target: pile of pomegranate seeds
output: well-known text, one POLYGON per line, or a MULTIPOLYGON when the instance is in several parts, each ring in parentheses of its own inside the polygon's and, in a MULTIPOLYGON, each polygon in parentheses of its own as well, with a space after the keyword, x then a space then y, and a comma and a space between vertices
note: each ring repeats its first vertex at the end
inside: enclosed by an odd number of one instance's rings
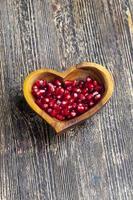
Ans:
POLYGON ((104 88, 101 84, 89 77, 87 77, 85 81, 83 80, 67 80, 63 81, 63 80, 56 79, 50 82, 48 82, 45 80, 37 80, 34 84, 32 88, 32 95, 34 96, 36 104, 43 110, 51 116, 54 117, 59 120, 66 120, 71 119, 84 113, 99 102, 104 92, 104 88))

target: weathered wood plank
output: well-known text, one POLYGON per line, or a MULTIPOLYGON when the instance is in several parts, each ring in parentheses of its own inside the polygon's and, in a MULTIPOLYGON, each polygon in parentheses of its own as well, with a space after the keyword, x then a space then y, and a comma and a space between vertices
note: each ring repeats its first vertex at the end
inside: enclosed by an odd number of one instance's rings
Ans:
POLYGON ((133 199, 133 168, 132 107, 133 109, 132 90, 133 40, 133 23, 132 18, 133 4, 133 0, 49 0, 42 1, 30 0, 0 0, 0 94, 0 200, 28 200, 32 199, 39 200, 89 200, 93 199, 98 200, 128 200, 133 199), (53 130, 37 116, 30 109, 24 100, 22 92, 22 83, 27 74, 31 71, 45 66, 59 70, 63 70, 73 64, 87 60, 97 62, 106 66, 113 73, 116 87, 113 97, 109 103, 97 114, 80 126, 76 127, 60 136, 55 136, 53 130))

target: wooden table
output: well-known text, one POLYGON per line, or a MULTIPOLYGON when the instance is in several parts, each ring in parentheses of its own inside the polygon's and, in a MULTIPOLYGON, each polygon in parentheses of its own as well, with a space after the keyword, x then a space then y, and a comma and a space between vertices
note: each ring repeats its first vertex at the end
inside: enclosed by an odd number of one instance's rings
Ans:
POLYGON ((133 139, 132 116, 131 110, 133 107, 132 89, 133 49, 133 23, 132 19, 133 7, 133 0, 0 0, 0 69, 0 200, 133 200, 133 139), (97 114, 80 126, 74 128, 60 136, 56 136, 51 128, 30 109, 23 98, 22 86, 25 77, 32 71, 46 66, 50 68, 62 71, 74 64, 83 61, 91 61, 99 63, 103 65, 112 72, 115 80, 115 91, 113 96, 109 103, 97 114))

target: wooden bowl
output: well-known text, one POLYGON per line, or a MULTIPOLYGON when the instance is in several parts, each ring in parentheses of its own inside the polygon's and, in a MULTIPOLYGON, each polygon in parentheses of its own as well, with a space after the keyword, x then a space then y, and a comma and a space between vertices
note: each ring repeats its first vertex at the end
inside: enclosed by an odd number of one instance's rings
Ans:
POLYGON ((69 68, 69 69, 64 72, 58 72, 51 69, 44 68, 33 72, 28 75, 24 82, 23 90, 25 99, 32 109, 39 115, 54 128, 57 134, 58 134, 67 129, 85 120, 90 117, 94 114, 105 105, 112 95, 114 87, 114 82, 112 76, 106 68, 98 64, 94 63, 87 62, 83 62, 83 63, 78 64, 69 68), (45 79, 48 81, 50 81, 55 78, 58 78, 66 80, 71 80, 80 79, 84 80, 88 75, 93 78, 104 84, 105 90, 104 94, 102 98, 96 105, 86 112, 81 115, 69 120, 61 121, 58 120, 54 118, 49 115, 38 106, 35 102, 31 92, 32 88, 32 86, 37 79, 45 79))

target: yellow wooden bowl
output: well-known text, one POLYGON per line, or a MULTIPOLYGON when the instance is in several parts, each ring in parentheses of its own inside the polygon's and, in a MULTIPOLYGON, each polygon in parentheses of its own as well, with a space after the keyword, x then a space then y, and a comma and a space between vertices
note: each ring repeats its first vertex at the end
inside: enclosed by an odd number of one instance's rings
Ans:
POLYGON ((114 88, 114 82, 112 76, 108 70, 104 67, 98 64, 94 63, 86 62, 84 62, 77 65, 70 67, 69 69, 64 72, 58 72, 51 69, 44 68, 33 72, 29 74, 26 78, 24 82, 23 88, 24 96, 26 100, 30 107, 48 123, 54 128, 57 134, 58 134, 67 129, 85 120, 90 117, 94 114, 105 105, 112 95, 114 88), (50 81, 55 78, 61 78, 64 80, 76 80, 80 78, 80 79, 84 80, 88 75, 93 78, 104 84, 105 90, 104 94, 101 100, 92 108, 83 114, 72 119, 63 121, 60 121, 54 118, 49 115, 44 111, 35 103, 34 98, 31 92, 32 91, 32 87, 35 81, 39 79, 45 79, 48 81, 50 81))

